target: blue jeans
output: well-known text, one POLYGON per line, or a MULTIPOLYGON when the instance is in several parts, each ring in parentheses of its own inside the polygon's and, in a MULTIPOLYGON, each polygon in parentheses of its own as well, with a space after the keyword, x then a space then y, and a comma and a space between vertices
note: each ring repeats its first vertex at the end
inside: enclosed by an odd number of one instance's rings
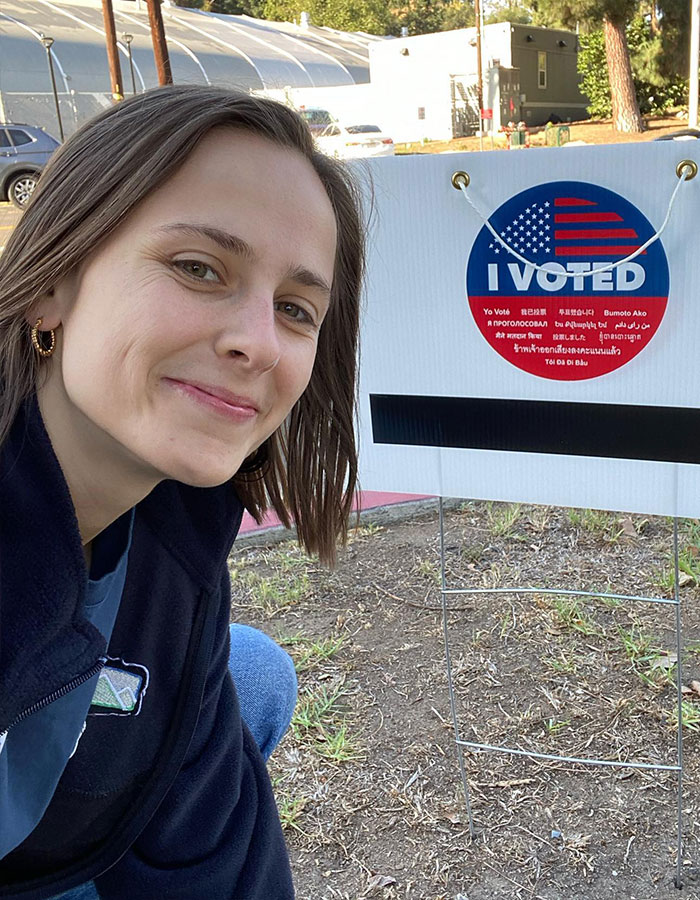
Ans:
POLYGON ((289 655, 265 634, 249 626, 232 624, 230 628, 231 646, 228 666, 237 691, 242 716, 266 761, 280 741, 290 724, 297 698, 297 679, 293 661, 289 655))
MULTIPOLYGON (((290 724, 297 697, 297 680, 294 665, 288 654, 266 635, 249 626, 233 624, 230 628, 231 646, 229 660, 229 669, 237 690, 242 716, 260 749, 263 758, 267 760, 281 739, 290 724)), ((89 882, 56 896, 51 900, 100 900, 94 882, 89 882)))

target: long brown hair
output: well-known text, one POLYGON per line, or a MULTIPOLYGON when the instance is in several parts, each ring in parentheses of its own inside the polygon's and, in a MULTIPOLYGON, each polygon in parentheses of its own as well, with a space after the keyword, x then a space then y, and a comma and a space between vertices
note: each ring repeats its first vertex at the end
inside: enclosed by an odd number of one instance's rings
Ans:
POLYGON ((357 476, 357 457, 353 427, 360 294, 364 262, 360 193, 344 166, 316 151, 307 125, 293 110, 273 101, 226 89, 177 84, 148 91, 107 110, 85 124, 52 157, 29 204, 0 257, 0 446, 4 441, 22 402, 38 388, 41 359, 32 351, 25 316, 32 305, 85 260, 143 200, 181 166, 201 138, 216 126, 228 125, 253 132, 302 155, 310 162, 324 185, 335 212, 338 237, 330 307, 319 336, 317 354, 309 385, 281 428, 266 443, 267 463, 256 473, 239 472, 233 479, 242 501, 258 521, 270 505, 285 525, 295 522, 300 543, 329 563, 334 562, 337 537, 345 538, 357 476))

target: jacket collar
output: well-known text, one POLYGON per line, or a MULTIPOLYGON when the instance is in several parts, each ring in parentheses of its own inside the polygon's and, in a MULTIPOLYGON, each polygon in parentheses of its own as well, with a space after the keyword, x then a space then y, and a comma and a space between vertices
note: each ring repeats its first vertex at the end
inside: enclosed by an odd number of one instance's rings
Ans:
MULTIPOLYGON (((87 574, 76 516, 69 490, 45 428, 35 394, 24 403, 0 452, 0 668, 3 673, 3 690, 0 694, 0 730, 7 726, 28 702, 35 702, 91 668, 105 650, 103 637, 83 616, 87 574)), ((231 483, 214 488, 195 488, 164 480, 136 508, 136 522, 142 518, 159 541, 202 588, 210 592, 217 587, 227 557, 240 524, 243 508, 231 483)))

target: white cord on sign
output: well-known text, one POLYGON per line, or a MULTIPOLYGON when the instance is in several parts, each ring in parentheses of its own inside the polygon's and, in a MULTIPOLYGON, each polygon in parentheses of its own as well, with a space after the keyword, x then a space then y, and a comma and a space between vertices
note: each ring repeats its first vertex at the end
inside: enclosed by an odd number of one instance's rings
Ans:
MULTIPOLYGON (((659 230, 634 252, 623 259, 589 271, 581 272, 561 272, 557 270, 556 274, 570 278, 588 277, 613 270, 619 266, 632 260, 641 254, 652 244, 660 238, 668 223, 677 194, 682 184, 692 176, 689 169, 684 167, 671 197, 665 218, 659 230)), ((482 220, 490 232, 503 248, 521 262, 535 270, 551 274, 553 270, 546 267, 552 263, 542 266, 528 260, 506 243, 504 239, 495 231, 488 218, 478 208, 469 196, 467 190, 467 185, 460 179, 459 187, 466 200, 482 220)))

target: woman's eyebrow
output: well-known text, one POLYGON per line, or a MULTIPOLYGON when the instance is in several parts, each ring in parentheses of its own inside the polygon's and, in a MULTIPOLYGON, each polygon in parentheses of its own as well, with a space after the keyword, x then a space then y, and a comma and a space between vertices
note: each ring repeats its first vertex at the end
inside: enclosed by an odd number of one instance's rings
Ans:
MULTIPOLYGON (((253 260, 257 258, 253 249, 244 239, 216 227, 192 223, 173 223, 159 227, 158 232, 166 232, 178 231, 210 239, 226 250, 249 260, 253 260)), ((331 287, 323 277, 303 266, 297 266, 290 269, 287 274, 288 279, 304 286, 314 288, 329 296, 331 292, 331 287)))
POLYGON ((297 266, 289 270, 287 274, 288 279, 304 286, 318 289, 319 290, 330 297, 331 289, 326 280, 318 274, 302 266, 297 266))
POLYGON ((157 231, 164 232, 178 231, 210 239, 226 250, 249 260, 255 259, 256 255, 252 248, 244 239, 216 227, 192 223, 173 223, 159 227, 157 231))

